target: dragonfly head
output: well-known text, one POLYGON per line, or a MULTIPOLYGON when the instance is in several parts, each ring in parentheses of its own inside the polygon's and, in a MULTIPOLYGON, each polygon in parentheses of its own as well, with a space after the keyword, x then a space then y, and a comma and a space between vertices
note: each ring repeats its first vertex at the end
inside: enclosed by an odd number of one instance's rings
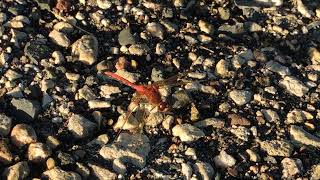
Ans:
POLYGON ((158 107, 161 112, 165 112, 169 110, 168 104, 164 102, 161 102, 158 107))

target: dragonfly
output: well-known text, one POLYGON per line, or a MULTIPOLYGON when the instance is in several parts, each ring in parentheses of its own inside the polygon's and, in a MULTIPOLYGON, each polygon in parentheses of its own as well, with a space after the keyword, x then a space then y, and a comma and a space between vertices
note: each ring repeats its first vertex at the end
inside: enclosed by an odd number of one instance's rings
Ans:
MULTIPOLYGON (((131 100, 131 102, 128 108, 128 110, 124 117, 125 118, 123 124, 119 127, 120 131, 117 133, 119 134, 129 119, 130 118, 134 118, 131 116, 136 107, 140 106, 139 105, 142 101, 146 101, 148 103, 152 106, 149 110, 149 112, 151 112, 155 109, 156 109, 160 112, 167 112, 171 109, 170 108, 167 103, 163 100, 162 101, 161 95, 159 89, 170 85, 171 86, 176 86, 181 85, 187 83, 183 81, 179 82, 178 83, 178 79, 184 76, 192 70, 190 70, 186 71, 186 72, 172 76, 167 79, 155 82, 154 83, 145 85, 146 84, 136 84, 131 82, 123 77, 118 75, 118 74, 108 71, 103 72, 105 75, 121 83, 130 87, 136 91, 136 93, 131 100)), ((143 118, 145 111, 136 111, 138 112, 136 116, 140 117, 137 119, 143 118)), ((119 118, 118 121, 119 123, 119 118)))

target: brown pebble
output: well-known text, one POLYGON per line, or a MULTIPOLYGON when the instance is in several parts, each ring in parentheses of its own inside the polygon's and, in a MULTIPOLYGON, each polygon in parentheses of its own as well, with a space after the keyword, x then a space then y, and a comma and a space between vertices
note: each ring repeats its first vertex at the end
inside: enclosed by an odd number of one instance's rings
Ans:
POLYGON ((48 170, 53 169, 56 165, 56 163, 54 159, 52 158, 48 158, 46 162, 46 165, 48 170))
POLYGON ((57 148, 60 144, 60 141, 56 138, 53 136, 48 136, 47 139, 46 144, 52 148, 53 149, 57 148))
POLYGON ((250 126, 251 124, 251 122, 246 118, 235 114, 232 114, 228 115, 228 118, 231 119, 231 125, 235 125, 246 126, 250 126))
POLYGON ((27 144, 33 143, 37 141, 37 137, 34 129, 30 126, 26 124, 18 124, 12 129, 11 133, 11 137, 10 138, 13 144, 18 147, 21 147, 27 144))

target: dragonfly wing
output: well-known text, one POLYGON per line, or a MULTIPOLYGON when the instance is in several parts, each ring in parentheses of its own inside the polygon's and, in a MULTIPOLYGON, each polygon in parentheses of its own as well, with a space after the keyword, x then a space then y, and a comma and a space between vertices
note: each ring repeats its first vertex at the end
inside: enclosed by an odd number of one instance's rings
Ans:
POLYGON ((168 85, 172 85, 176 83, 178 79, 184 76, 185 76, 193 70, 188 70, 182 73, 178 74, 177 74, 168 78, 167 79, 155 82, 155 84, 159 87, 168 85))

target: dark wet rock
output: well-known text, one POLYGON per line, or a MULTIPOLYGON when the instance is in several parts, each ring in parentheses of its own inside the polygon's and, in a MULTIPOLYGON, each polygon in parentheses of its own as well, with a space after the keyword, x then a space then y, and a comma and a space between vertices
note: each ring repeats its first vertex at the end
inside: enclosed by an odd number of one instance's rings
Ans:
POLYGON ((24 98, 22 99, 13 99, 11 100, 11 104, 16 108, 14 111, 15 116, 23 122, 24 121, 32 120, 36 118, 37 118, 38 115, 40 111, 40 106, 39 102, 30 100, 24 98))

